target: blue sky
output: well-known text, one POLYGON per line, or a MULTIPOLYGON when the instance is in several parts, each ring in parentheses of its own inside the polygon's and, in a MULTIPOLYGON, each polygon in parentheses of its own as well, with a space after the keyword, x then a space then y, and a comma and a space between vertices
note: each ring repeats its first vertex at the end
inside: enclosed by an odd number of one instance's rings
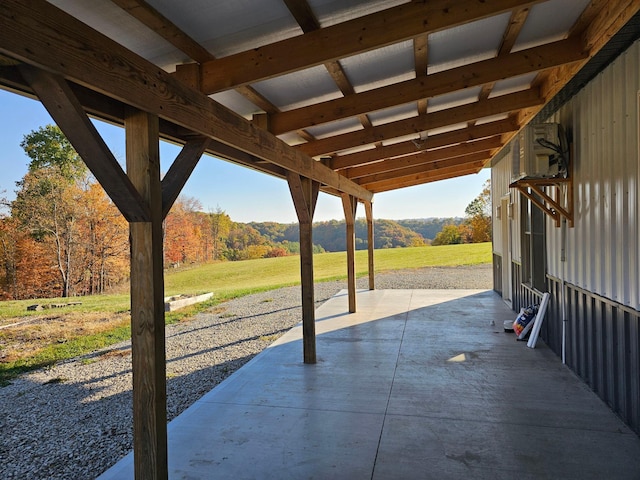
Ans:
MULTIPOLYGON (((204 212, 221 208, 235 221, 243 222, 258 221, 271 221, 290 223, 297 221, 289 191, 285 181, 213 157, 203 156, 183 191, 183 195, 196 198, 202 203, 204 212)), ((374 217, 388 219, 464 216, 465 207, 482 191, 482 185, 490 175, 489 169, 485 169, 479 174, 378 194, 374 198, 374 217)), ((0 191, 2 196, 14 198, 15 183, 25 175, 29 159, 20 146, 23 136, 53 121, 39 102, 0 89, 0 170, 0 191)), ((117 159, 124 163, 125 153, 124 132, 122 128, 99 122, 95 122, 99 131, 117 159)), ((318 200, 314 221, 339 220, 344 219, 340 198, 321 193, 318 200)), ((179 152, 179 148, 161 141, 161 163, 163 171, 167 171, 171 163, 179 152)), ((364 210, 361 205, 358 209, 358 216, 364 216, 364 210)))

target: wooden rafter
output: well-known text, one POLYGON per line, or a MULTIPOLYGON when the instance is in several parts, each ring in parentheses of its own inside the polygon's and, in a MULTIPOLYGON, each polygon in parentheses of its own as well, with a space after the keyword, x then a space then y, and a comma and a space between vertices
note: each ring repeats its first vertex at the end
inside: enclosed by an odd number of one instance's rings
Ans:
MULTIPOLYGON (((214 56, 205 48, 144 0, 111 0, 116 4, 147 27, 159 35, 199 64, 215 60, 214 56)), ((250 86, 240 86, 235 90, 267 113, 275 113, 280 110, 262 95, 250 86)), ((176 75, 184 79, 184 71, 189 70, 188 76, 196 80, 190 82, 191 86, 199 90, 201 86, 199 65, 195 64, 177 65, 176 75)))
POLYGON ((536 47, 507 55, 486 60, 422 77, 313 105, 272 115, 270 121, 270 131, 275 134, 279 134, 368 112, 450 93, 467 88, 494 82, 506 78, 547 69, 585 59, 586 55, 579 39, 570 39, 536 47))
POLYGON ((395 172, 403 169, 416 167, 427 164, 435 164, 440 161, 472 154, 489 150, 493 150, 502 147, 502 143, 501 136, 495 136, 472 142, 468 142, 433 150, 424 151, 414 154, 386 160, 347 169, 342 172, 347 178, 354 179, 382 173, 395 172))
POLYGON ((327 154, 372 143, 379 140, 384 140, 429 130, 481 118, 507 113, 543 104, 537 88, 524 91, 510 94, 436 112, 392 123, 380 125, 369 129, 334 136, 299 145, 297 148, 311 156, 315 156, 327 154))
POLYGON ((336 170, 345 169, 351 167, 355 167, 389 158, 415 154, 424 150, 456 145, 510 132, 517 131, 518 127, 513 118, 505 119, 434 135, 430 136, 425 141, 408 141, 386 146, 380 149, 336 156, 331 160, 331 167, 336 170))
POLYGON ((45 1, 34 1, 38 8, 32 8, 16 0, 5 0, 0 6, 0 52, 29 64, 55 72, 73 81, 90 87, 122 102, 148 112, 182 126, 199 135, 203 135, 281 167, 307 176, 321 183, 354 195, 363 200, 371 200, 371 193, 296 150, 202 94, 184 85, 170 75, 45 1), (95 52, 92 56, 87 56, 86 51, 95 52))
MULTIPOLYGON (((426 77, 428 65, 428 35, 423 35, 417 36, 413 39, 414 61, 414 66, 416 77, 417 79, 426 77)), ((419 115, 425 115, 427 112, 428 102, 428 98, 421 98, 417 100, 418 112, 419 115)))
MULTIPOLYGON (((284 0, 288 8, 302 29, 305 34, 320 29, 321 26, 306 0, 284 0)), ((344 96, 351 96, 356 93, 352 85, 338 60, 333 60, 323 63, 326 69, 344 96)), ((295 129, 305 140, 310 141, 316 139, 302 126, 295 129)), ((371 127, 371 122, 365 113, 358 115, 358 119, 365 128, 371 127)), ((278 112, 274 112, 271 116, 280 114, 278 112)), ((271 118, 268 124, 271 125, 271 118)))
POLYGON ((431 32, 459 25, 482 18, 540 2, 519 0, 467 1, 434 0, 429 2, 412 2, 362 17, 254 49, 225 57, 202 64, 203 91, 209 94, 315 66, 403 41, 431 32))
POLYGON ((491 158, 491 150, 485 150, 469 154, 415 165, 379 173, 373 173, 356 179, 355 181, 362 185, 366 185, 388 180, 400 180, 406 177, 414 177, 414 175, 430 172, 443 171, 454 168, 464 169, 469 165, 477 165, 481 167, 483 162, 491 158))
POLYGON ((467 168, 463 169, 456 167, 444 170, 427 172, 404 178, 388 180, 367 184, 367 188, 375 193, 379 193, 422 184, 478 173, 482 168, 482 161, 477 164, 471 165, 467 168))
POLYGON ((192 59, 200 63, 213 60, 215 59, 206 49, 170 21, 151 5, 144 0, 110 0, 114 3, 173 45, 192 59))
MULTIPOLYGON (((32 29, 39 40, 15 50, 0 32, 0 51, 8 60, 0 73, 6 85, 11 83, 11 70, 17 62, 22 61, 65 77, 86 111, 99 103, 94 98, 114 99, 114 107, 105 102, 97 110, 106 116, 128 104, 141 108, 151 104, 155 109, 146 109, 160 116, 160 129, 182 143, 199 136, 210 139, 207 152, 283 178, 292 170, 303 176, 319 167, 318 181, 322 191, 339 194, 344 177, 361 179, 371 175, 390 174, 398 168, 418 168, 420 158, 443 159, 445 152, 428 152, 437 148, 471 152, 477 145, 456 145, 494 137, 492 145, 506 144, 566 83, 640 8, 640 0, 592 0, 571 29, 567 39, 515 52, 513 48, 533 6, 539 1, 498 0, 490 2, 479 0, 436 0, 432 2, 411 2, 322 28, 307 0, 283 0, 303 34, 222 58, 214 57, 145 0, 112 0, 118 5, 200 64, 179 65, 174 76, 186 85, 209 92, 233 87, 269 115, 268 122, 257 127, 278 135, 295 131, 308 143, 296 146, 297 153, 276 146, 273 139, 236 121, 228 112, 206 108, 179 89, 177 98, 165 102, 149 94, 138 104, 103 83, 115 74, 92 65, 101 55, 92 56, 86 73, 80 75, 64 47, 58 52, 58 34, 80 46, 84 40, 70 33, 74 28, 63 26, 58 32, 42 35, 37 12, 41 8, 34 8, 36 24, 23 22, 24 30, 32 29), (428 33, 508 12, 510 16, 495 58, 466 65, 426 76, 428 63, 428 33), (413 39, 413 53, 416 78, 356 94, 340 63, 342 58, 413 39), (324 65, 343 94, 341 98, 283 112, 252 87, 250 83, 315 65, 324 65), (481 87, 478 102, 426 114, 428 99, 474 86, 481 87), (535 71, 540 72, 529 90, 494 98, 491 94, 496 81, 535 71), (400 121, 373 126, 368 114, 401 104, 417 104, 419 116, 400 121), (344 119, 358 119, 364 129, 315 139, 305 128, 344 119), (45 55, 37 53, 40 39, 58 61, 38 63, 45 55), (467 123, 466 128, 424 137, 434 129, 445 129, 467 123), (216 75, 225 77, 227 84, 211 89, 211 82, 217 82, 216 75), (298 152, 309 161, 308 156, 324 157, 321 162, 301 162, 298 152), (392 142, 402 136, 420 136, 413 141, 392 142), (189 104, 190 119, 176 106, 189 104), (508 119, 481 123, 494 115, 508 119), (322 166, 327 166, 341 174, 333 177, 322 166), (356 153, 340 153, 363 147, 367 149, 356 153), (485 132, 499 123, 503 129, 485 132), (256 61, 246 68, 248 58, 256 61), (208 121, 215 116, 222 122, 208 121)), ((141 85, 151 85, 149 90, 175 92, 173 85, 165 82, 165 75, 156 72, 150 64, 141 70, 138 64, 117 61, 112 64, 128 65, 122 71, 127 82, 134 78, 141 92, 141 85)), ((0 8, 6 9, 18 0, 8 0, 0 8)), ((88 50, 93 50, 93 37, 89 34, 88 50)), ((399 181, 396 188, 411 184, 399 181)))
MULTIPOLYGON (((510 54, 519 34, 522 29, 530 11, 529 7, 524 7, 513 11, 507 28, 504 34, 498 53, 497 57, 504 57, 510 54)), ((495 82, 484 83, 478 98, 481 100, 488 98, 492 91, 495 85, 495 82)), ((475 121, 469 122, 469 126, 475 125, 475 121)))

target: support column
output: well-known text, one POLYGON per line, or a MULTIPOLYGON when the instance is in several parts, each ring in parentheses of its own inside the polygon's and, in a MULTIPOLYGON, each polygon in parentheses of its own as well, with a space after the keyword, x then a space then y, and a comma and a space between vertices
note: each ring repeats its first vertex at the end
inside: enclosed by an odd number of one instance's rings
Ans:
POLYGON ((364 202, 366 217, 367 226, 368 246, 368 266, 369 286, 369 290, 374 290, 375 288, 374 257, 374 250, 375 246, 374 241, 374 226, 372 208, 372 202, 364 202))
POLYGON ((300 255, 303 325, 303 359, 305 364, 316 364, 315 310, 313 264, 312 221, 319 191, 320 183, 292 172, 288 172, 287 178, 295 208, 299 220, 300 234, 300 255))
POLYGON ((131 315, 134 436, 134 467, 136 479, 168 479, 166 408, 166 368, 162 237, 162 197, 160 175, 158 122, 157 116, 131 109, 127 112, 125 120, 127 174, 149 208, 151 221, 130 223, 131 263, 131 315))
POLYGON ((348 284, 348 297, 349 313, 356 313, 356 285, 355 262, 355 220, 357 204, 357 200, 354 196, 347 194, 342 194, 342 200, 346 223, 346 238, 347 260, 348 284))

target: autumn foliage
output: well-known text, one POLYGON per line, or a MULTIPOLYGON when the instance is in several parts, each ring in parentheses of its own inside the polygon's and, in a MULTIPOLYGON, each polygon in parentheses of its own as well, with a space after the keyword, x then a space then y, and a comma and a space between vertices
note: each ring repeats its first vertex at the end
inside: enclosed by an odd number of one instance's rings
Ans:
POLYGON ((49 125, 26 135, 21 145, 31 160, 27 174, 17 183, 16 198, 11 202, 5 202, 9 212, 0 219, 0 259, 2 266, 0 273, 0 295, 4 298, 62 297, 99 293, 128 277, 128 235, 126 222, 98 184, 91 180, 86 167, 58 128, 49 125))
POLYGON ((441 245, 465 243, 471 243, 490 242, 492 235, 491 208, 491 201, 490 180, 487 179, 480 194, 466 207, 465 212, 466 216, 462 224, 457 225, 451 224, 445 225, 442 229, 436 236, 432 244, 435 245, 441 245))
MULTIPOLYGON (((90 175, 84 164, 57 126, 48 125, 25 136, 21 145, 31 160, 27 174, 16 185, 15 200, 2 202, 5 208, 0 211, 0 300, 88 295, 101 293, 129 279, 129 235, 128 224, 100 186, 90 175)), ((227 261, 286 256, 300 253, 298 224, 280 224, 272 222, 246 224, 235 222, 221 209, 204 213, 199 200, 180 196, 176 201, 163 223, 163 247, 165 268, 216 261, 227 261)), ((459 225, 445 225, 432 244, 481 242, 490 240, 491 228, 488 183, 481 194, 467 208, 465 221, 459 225)), ((375 248, 390 248, 425 245, 425 239, 419 233, 392 220, 380 220, 375 223, 375 248)), ((314 253, 344 250, 346 245, 345 222, 333 221, 314 224, 314 253)), ((356 249, 366 248, 367 224, 359 218, 356 222, 356 249)))

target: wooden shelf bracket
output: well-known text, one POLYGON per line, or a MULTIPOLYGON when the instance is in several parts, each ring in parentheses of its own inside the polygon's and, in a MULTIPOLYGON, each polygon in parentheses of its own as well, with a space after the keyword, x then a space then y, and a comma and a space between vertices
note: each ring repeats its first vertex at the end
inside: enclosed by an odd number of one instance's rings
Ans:
POLYGON ((567 169, 567 177, 535 178, 523 178, 515 181, 510 184, 510 188, 515 188, 521 192, 524 196, 530 200, 545 213, 555 220, 556 227, 560 227, 562 216, 568 221, 569 227, 574 227, 573 192, 573 188, 572 161, 570 160, 567 169), (555 187, 552 191, 554 195, 549 194, 544 187, 555 187))

